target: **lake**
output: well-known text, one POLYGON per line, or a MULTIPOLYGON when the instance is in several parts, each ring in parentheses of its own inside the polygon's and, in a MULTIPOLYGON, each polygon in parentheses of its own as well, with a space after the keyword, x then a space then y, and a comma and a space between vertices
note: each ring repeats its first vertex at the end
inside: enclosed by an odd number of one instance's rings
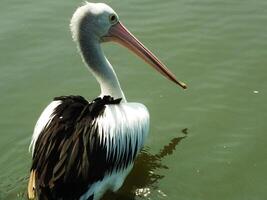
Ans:
MULTIPOLYGON (((112 6, 119 15, 122 22, 177 75, 178 78, 188 84, 188 90, 182 90, 164 78, 127 50, 115 44, 104 44, 103 47, 119 78, 128 101, 144 103, 149 109, 151 118, 150 133, 144 149, 137 159, 133 170, 118 193, 105 195, 104 200, 157 200, 161 199, 172 200, 236 200, 267 199, 267 152, 266 148, 267 138, 267 48, 267 0, 237 0, 233 1, 215 0, 183 0, 177 1, 143 0, 129 1, 109 0, 104 2, 112 6)), ((0 142, 0 199, 6 200, 25 199, 31 158, 28 148, 35 123, 42 110, 55 96, 74 94, 83 96, 90 100, 96 97, 100 91, 98 84, 85 67, 77 51, 69 30, 69 21, 76 8, 81 5, 81 1, 46 1, 16 0, 12 1, 2 0, 0 11, 0 93, 0 125, 1 129, 0 142)))

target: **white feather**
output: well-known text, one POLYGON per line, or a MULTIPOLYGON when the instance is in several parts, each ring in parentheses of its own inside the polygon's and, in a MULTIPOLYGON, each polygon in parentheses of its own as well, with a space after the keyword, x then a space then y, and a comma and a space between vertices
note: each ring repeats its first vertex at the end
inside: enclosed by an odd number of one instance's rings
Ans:
MULTIPOLYGON (((101 144, 106 146, 107 150, 107 159, 114 159, 118 161, 120 157, 124 155, 130 148, 134 149, 137 142, 137 151, 139 152, 143 146, 148 133, 149 127, 149 114, 147 109, 144 105, 137 103, 121 103, 117 105, 107 105, 103 114, 93 121, 98 128, 98 133, 100 138, 101 144), (127 147, 127 139, 131 138, 131 145, 127 147), (116 154, 113 153, 115 150, 116 154)), ((119 171, 113 171, 105 174, 104 179, 100 181, 96 182, 89 186, 88 190, 85 194, 80 197, 80 200, 88 199, 92 195, 94 195, 94 200, 99 200, 102 196, 107 190, 117 191, 122 185, 126 177, 133 167, 133 163, 132 163, 124 169, 120 169, 119 171)), ((134 153, 133 151, 132 151, 132 158, 134 153)))
POLYGON ((96 16, 100 14, 104 11, 111 13, 115 13, 115 12, 112 8, 107 5, 103 3, 93 3, 85 2, 83 5, 77 8, 73 15, 70 23, 70 27, 72 35, 73 40, 77 42, 79 39, 79 28, 81 21, 84 17, 84 16, 88 15, 89 11, 92 15, 96 16))
POLYGON ((53 113, 55 109, 61 102, 62 101, 52 101, 44 110, 40 116, 35 126, 32 137, 31 142, 29 147, 29 151, 33 154, 36 142, 40 134, 45 127, 49 125, 49 124, 53 118, 54 117, 53 113))
POLYGON ((132 164, 125 169, 117 172, 115 172, 108 176, 105 176, 103 180, 96 182, 90 186, 90 188, 86 193, 81 196, 79 200, 87 200, 91 195, 95 195, 94 196, 93 200, 99 200, 104 194, 107 190, 111 190, 114 192, 118 190, 122 185, 126 177, 131 170, 133 166, 132 164))
MULTIPOLYGON (((134 148, 137 143, 138 152, 143 146, 148 133, 149 127, 149 114, 146 107, 144 105, 137 103, 121 103, 117 105, 107 105, 103 114, 96 119, 95 118, 95 123, 98 128, 101 144, 106 145, 107 151, 107 160, 114 158, 110 157, 115 155, 112 152, 116 151, 116 159, 117 161, 129 150, 134 148), (131 137, 130 144, 131 148, 127 147, 127 139, 129 140, 131 137)), ((132 156, 133 158, 134 151, 130 151, 132 152, 132 156)))

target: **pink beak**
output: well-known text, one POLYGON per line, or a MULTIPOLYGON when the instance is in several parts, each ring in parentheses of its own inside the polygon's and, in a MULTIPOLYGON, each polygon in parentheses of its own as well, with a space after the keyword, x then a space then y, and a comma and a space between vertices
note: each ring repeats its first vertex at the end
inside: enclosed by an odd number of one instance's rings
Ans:
POLYGON ((117 42, 126 47, 136 54, 153 67, 164 76, 168 78, 170 80, 182 87, 183 89, 187 88, 186 84, 176 79, 175 75, 150 51, 133 35, 127 30, 128 29, 121 24, 123 23, 118 22, 111 27, 106 37, 104 38, 107 40, 111 40, 117 42))

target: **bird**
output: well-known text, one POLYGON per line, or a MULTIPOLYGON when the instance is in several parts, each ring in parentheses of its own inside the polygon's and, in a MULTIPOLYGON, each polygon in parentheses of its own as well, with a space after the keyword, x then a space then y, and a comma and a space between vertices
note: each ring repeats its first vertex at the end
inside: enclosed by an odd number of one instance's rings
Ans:
POLYGON ((101 47, 101 43, 112 42, 119 43, 134 53, 171 81, 185 89, 186 84, 178 80, 172 72, 149 50, 122 24, 117 13, 108 4, 84 2, 74 13, 70 22, 70 28, 72 37, 85 64, 96 79, 100 86, 101 91, 99 96, 90 101, 81 96, 73 95, 55 97, 49 105, 44 109, 35 125, 29 148, 32 154, 32 161, 28 185, 28 199, 51 200, 57 199, 64 200, 100 200, 107 190, 116 192, 123 184, 125 179, 133 167, 135 159, 144 145, 149 129, 149 112, 144 104, 127 101, 115 72, 112 66, 106 57, 101 47))

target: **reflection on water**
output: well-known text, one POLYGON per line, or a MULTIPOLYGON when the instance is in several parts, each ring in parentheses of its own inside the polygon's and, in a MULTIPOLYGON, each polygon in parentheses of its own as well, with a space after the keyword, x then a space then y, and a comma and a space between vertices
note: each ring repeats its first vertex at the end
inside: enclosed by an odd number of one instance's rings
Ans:
MULTIPOLYGON (((157 174, 156 170, 163 169, 168 169, 168 167, 162 164, 162 159, 173 154, 177 146, 186 136, 188 132, 187 127, 181 131, 184 133, 184 136, 175 137, 156 154, 149 153, 149 148, 147 147, 143 149, 137 158, 134 165, 133 169, 125 181, 123 186, 118 192, 114 193, 108 193, 104 196, 103 200, 134 200, 138 196, 143 197, 147 197, 150 193, 150 189, 154 190, 158 188, 157 184, 160 179, 164 178, 164 175, 157 174)), ((163 196, 167 196, 159 190, 157 191, 163 196)))

